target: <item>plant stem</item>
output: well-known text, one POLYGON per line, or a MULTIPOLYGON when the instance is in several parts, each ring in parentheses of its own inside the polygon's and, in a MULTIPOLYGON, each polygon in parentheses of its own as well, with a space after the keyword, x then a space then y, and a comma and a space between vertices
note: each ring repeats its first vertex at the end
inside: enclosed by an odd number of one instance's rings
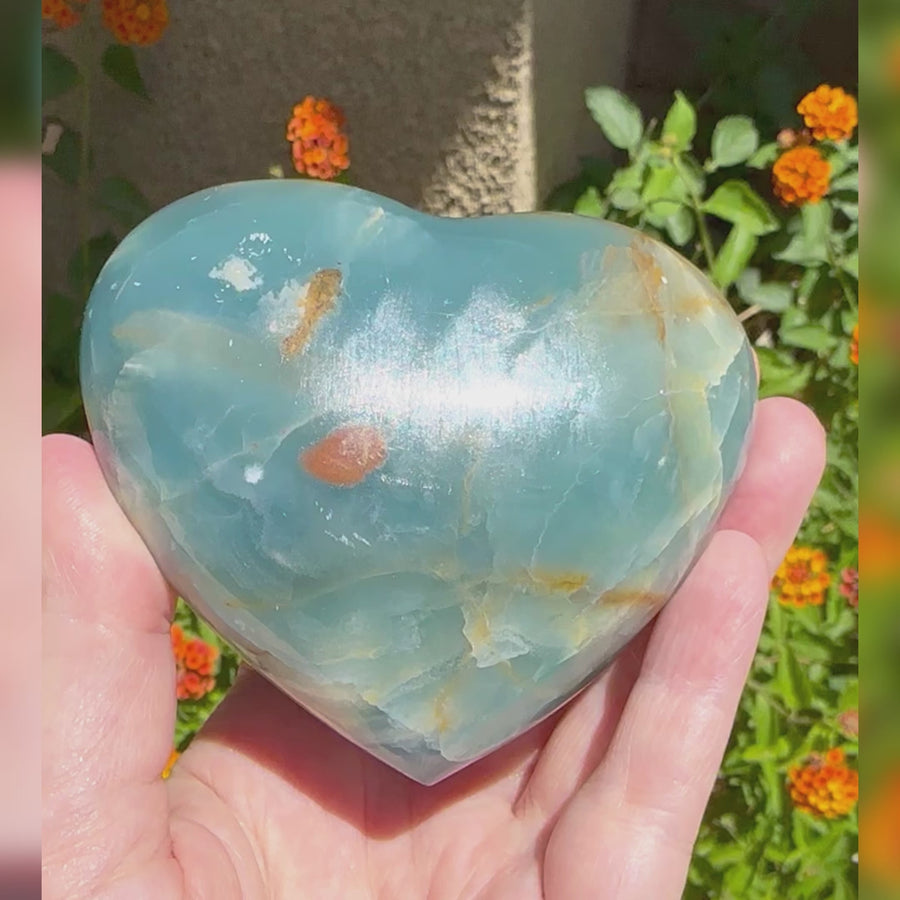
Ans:
POLYGON ((689 178, 685 176, 678 158, 673 161, 676 172, 686 188, 691 202, 690 206, 694 213, 708 271, 711 275, 714 266, 715 254, 711 238, 701 206, 701 199, 697 194, 689 178))
POLYGON ((708 271, 711 275, 714 267, 715 255, 712 243, 711 238, 704 215, 700 207, 699 199, 693 191, 691 191, 692 202, 697 222, 698 230, 707 264, 708 271))
POLYGON ((743 322, 751 318, 761 311, 762 311, 762 307, 756 303, 741 312, 737 317, 740 322, 743 322))
POLYGON ((856 310, 857 306, 857 299, 852 289, 848 283, 846 274, 841 267, 834 252, 834 248, 828 235, 826 235, 824 243, 829 262, 834 272, 846 300, 852 310, 856 310))

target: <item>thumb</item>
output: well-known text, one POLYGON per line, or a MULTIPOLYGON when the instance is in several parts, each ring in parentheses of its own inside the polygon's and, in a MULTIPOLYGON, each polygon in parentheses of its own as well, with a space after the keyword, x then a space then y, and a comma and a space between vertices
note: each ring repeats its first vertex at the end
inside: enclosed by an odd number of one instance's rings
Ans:
POLYGON ((43 797, 44 896, 100 896, 104 886, 151 865, 154 857, 168 855, 167 796, 160 774, 170 751, 175 711, 175 676, 169 630, 173 598, 151 556, 110 494, 89 444, 71 436, 55 435, 43 439, 43 797))

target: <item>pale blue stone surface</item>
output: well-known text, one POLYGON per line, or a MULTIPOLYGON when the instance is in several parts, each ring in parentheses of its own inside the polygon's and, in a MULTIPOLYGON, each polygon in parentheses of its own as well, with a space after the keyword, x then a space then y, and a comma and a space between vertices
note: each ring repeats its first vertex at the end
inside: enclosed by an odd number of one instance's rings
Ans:
POLYGON ((82 339, 82 379, 87 412, 101 464, 116 496, 175 588, 268 678, 347 737, 414 779, 431 784, 528 728, 585 685, 658 610, 695 561, 741 467, 757 387, 751 352, 733 312, 700 273, 669 249, 621 226, 575 216, 536 214, 461 220, 431 218, 361 190, 314 182, 273 180, 224 186, 188 197, 156 213, 124 240, 103 269, 91 296, 82 339), (385 459, 355 485, 337 486, 307 471, 301 454, 347 425, 381 437, 385 459), (316 319, 317 272, 339 270, 340 288, 316 319))

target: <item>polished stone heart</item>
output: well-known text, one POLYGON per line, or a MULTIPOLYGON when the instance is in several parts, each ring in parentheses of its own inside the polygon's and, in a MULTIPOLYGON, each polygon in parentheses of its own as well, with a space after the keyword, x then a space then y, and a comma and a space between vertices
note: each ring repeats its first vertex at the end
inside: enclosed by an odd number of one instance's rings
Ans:
POLYGON ((454 221, 426 216, 364 191, 331 184, 273 180, 225 186, 190 196, 156 213, 124 240, 103 269, 91 295, 81 348, 84 398, 98 456, 113 491, 173 586, 266 677, 350 740, 421 783, 432 784, 527 729, 584 686, 665 603, 700 552, 740 469, 756 393, 751 350, 732 311, 702 274, 671 250, 637 232, 592 218, 537 213, 454 221))

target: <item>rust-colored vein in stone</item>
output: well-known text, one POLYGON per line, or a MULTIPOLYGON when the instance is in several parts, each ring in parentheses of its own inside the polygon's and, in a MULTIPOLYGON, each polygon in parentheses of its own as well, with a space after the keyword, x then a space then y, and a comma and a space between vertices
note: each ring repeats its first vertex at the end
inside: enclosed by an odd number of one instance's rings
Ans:
POLYGON ((454 696, 460 681, 461 669, 457 669, 448 679, 433 700, 432 711, 436 729, 439 735, 444 735, 458 727, 458 716, 454 714, 453 704, 454 696))
POLYGON ((675 300, 672 305, 672 312, 677 315, 688 317, 688 318, 696 316, 713 307, 716 299, 708 295, 699 293, 682 295, 675 300))
POLYGON ((539 300, 525 307, 526 312, 533 312, 539 309, 549 306, 555 299, 555 294, 548 294, 539 300))
POLYGON ((656 322, 657 336, 660 344, 664 344, 666 339, 666 325, 662 307, 659 301, 659 291, 662 284, 662 271, 652 253, 643 246, 641 241, 635 240, 629 248, 634 266, 643 286, 646 297, 648 311, 653 315, 656 322))
POLYGON ((467 624, 466 631, 466 636, 472 645, 479 646, 487 642, 491 635, 490 624, 486 614, 483 609, 479 609, 471 616, 471 624, 467 624))
POLYGON ((666 597, 660 593, 637 589, 627 588, 616 588, 604 593, 598 598, 598 602, 603 605, 628 606, 637 606, 658 609, 665 603, 666 597))
POLYGON ((584 587, 588 581, 588 577, 586 573, 576 571, 554 570, 537 568, 527 570, 526 575, 528 581, 544 589, 554 593, 560 592, 567 594, 572 594, 584 587))
POLYGON ((301 311, 300 321, 294 331, 283 339, 281 346, 282 359, 290 359, 305 347, 320 319, 333 308, 341 289, 342 275, 338 269, 322 269, 314 274, 310 280, 306 292, 298 298, 298 306, 301 311))
POLYGON ((320 441, 300 453, 299 461, 304 470, 317 479, 336 486, 349 487, 360 483, 372 472, 381 467, 387 459, 387 449, 383 436, 375 427, 368 425, 346 425, 333 430, 320 441))

